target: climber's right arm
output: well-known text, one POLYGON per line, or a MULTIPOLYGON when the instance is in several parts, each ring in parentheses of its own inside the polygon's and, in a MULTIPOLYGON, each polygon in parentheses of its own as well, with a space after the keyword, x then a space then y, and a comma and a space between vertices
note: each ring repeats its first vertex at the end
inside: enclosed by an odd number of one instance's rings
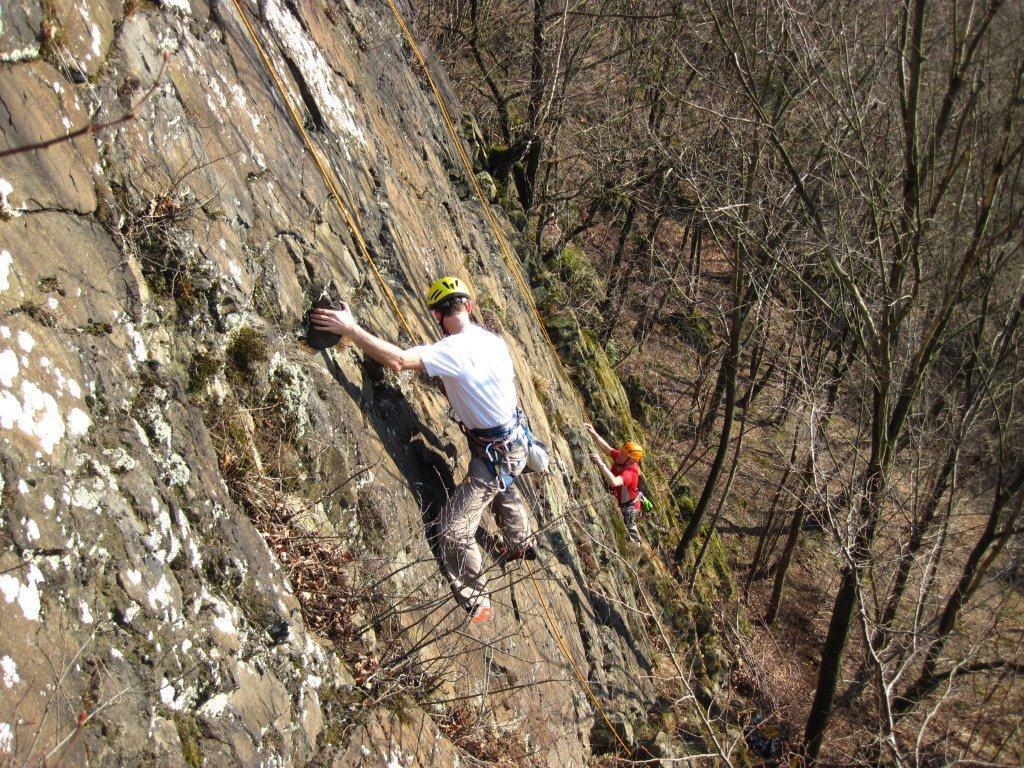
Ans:
POLYGON ((424 366, 420 356, 415 350, 405 350, 363 329, 355 320, 348 305, 343 302, 340 310, 322 309, 315 309, 310 317, 314 328, 342 335, 349 339, 361 349, 381 364, 396 371, 409 370, 424 371, 424 366))

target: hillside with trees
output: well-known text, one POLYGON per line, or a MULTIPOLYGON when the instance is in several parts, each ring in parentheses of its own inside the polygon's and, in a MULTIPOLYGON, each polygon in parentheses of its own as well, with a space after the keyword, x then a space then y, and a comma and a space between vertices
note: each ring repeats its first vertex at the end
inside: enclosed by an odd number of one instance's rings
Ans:
POLYGON ((785 730, 794 748, 826 764, 1019 765, 1024 759, 1024 626, 1024 424, 1021 383, 1024 294, 1024 7, 999 0, 842 3, 678 0, 666 2, 428 0, 419 6, 417 33, 433 43, 481 137, 476 166, 494 182, 495 195, 526 227, 520 247, 549 324, 571 318, 606 351, 675 488, 693 491, 695 502, 678 539, 652 523, 645 530, 683 584, 691 583, 715 529, 724 537, 742 594, 740 611, 753 625, 742 650, 750 679, 742 681, 767 725, 785 730))

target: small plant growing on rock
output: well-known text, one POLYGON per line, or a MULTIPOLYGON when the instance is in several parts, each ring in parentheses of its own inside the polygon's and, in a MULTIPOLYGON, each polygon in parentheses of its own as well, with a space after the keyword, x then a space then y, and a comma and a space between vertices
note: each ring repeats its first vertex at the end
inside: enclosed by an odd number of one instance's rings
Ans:
POLYGON ((64 43, 64 32, 58 20, 55 4, 52 0, 45 0, 41 3, 42 17, 40 28, 40 53, 43 58, 51 63, 58 62, 64 43))
POLYGON ((113 184, 112 188, 124 217, 120 228, 124 243, 139 259, 144 275, 154 293, 173 299, 180 317, 188 324, 201 315, 206 303, 206 295, 213 286, 217 274, 213 265, 205 260, 195 241, 192 226, 199 216, 204 204, 184 183, 197 167, 175 173, 156 193, 137 191, 130 183, 113 184))
POLYGON ((48 327, 56 327, 57 323, 57 318, 56 314, 50 307, 33 300, 26 300, 13 309, 9 310, 8 314, 13 314, 20 313, 25 314, 41 325, 48 327))
POLYGON ((261 332, 249 326, 241 326, 234 334, 226 349, 226 357, 236 374, 252 375, 259 364, 269 361, 270 355, 267 339, 261 332))
POLYGON ((193 355, 189 367, 189 381, 187 391, 191 394, 202 393, 208 384, 223 368, 223 360, 216 356, 197 350, 193 355))

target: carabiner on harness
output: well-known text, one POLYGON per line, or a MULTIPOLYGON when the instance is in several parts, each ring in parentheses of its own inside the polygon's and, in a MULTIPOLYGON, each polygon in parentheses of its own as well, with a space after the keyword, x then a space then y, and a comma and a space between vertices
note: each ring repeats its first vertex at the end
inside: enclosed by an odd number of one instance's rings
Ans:
POLYGON ((511 447, 514 443, 518 442, 519 436, 515 434, 503 440, 487 443, 484 447, 484 452, 491 466, 496 478, 499 492, 503 492, 513 485, 515 477, 512 473, 511 462, 508 455, 511 447))

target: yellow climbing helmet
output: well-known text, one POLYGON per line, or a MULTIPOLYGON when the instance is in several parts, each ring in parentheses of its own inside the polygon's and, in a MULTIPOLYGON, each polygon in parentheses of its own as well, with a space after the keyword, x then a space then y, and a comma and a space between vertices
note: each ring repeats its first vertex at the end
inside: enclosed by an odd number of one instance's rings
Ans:
POLYGON ((628 441, 623 443, 619 450, 622 453, 628 456, 638 462, 644 457, 644 449, 637 443, 633 441, 628 441))
POLYGON ((455 297, 460 297, 469 299, 470 295, 466 286, 461 280, 453 276, 445 276, 435 281, 428 290, 426 296, 426 301, 428 308, 432 309, 448 299, 455 297))

